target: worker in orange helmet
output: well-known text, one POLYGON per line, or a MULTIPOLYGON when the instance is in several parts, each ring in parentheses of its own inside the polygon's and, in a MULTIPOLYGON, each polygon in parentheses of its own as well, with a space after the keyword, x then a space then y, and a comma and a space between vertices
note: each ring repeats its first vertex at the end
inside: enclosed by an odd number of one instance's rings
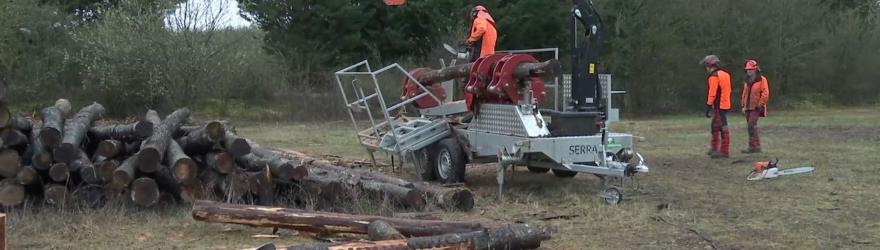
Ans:
POLYGON ((482 56, 494 54, 497 37, 497 33, 495 21, 484 6, 480 5, 476 5, 471 11, 470 15, 473 20, 470 36, 466 41, 467 45, 472 48, 472 53, 469 61, 473 62, 482 56))
POLYGON ((708 91, 707 106, 705 116, 712 119, 710 130, 712 137, 710 147, 708 154, 713 158, 729 158, 730 133, 727 121, 727 113, 731 108, 731 74, 721 67, 721 62, 718 56, 714 55, 708 55, 701 60, 700 64, 704 66, 707 72, 708 91))
POLYGON ((749 148, 741 152, 746 153, 757 153, 761 152, 761 147, 757 125, 759 117, 767 117, 767 106, 770 94, 769 89, 769 81, 762 73, 758 64, 758 60, 751 59, 746 61, 744 68, 748 76, 745 81, 742 96, 742 111, 746 116, 749 138, 749 148))

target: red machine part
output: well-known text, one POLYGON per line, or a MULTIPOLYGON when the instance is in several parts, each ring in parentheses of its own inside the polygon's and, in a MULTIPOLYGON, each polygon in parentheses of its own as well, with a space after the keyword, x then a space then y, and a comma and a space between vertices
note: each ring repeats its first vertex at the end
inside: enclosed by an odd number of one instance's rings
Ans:
MULTIPOLYGON (((423 93, 423 91, 413 80, 408 77, 405 77, 403 85, 403 92, 400 100, 407 100, 423 93)), ((429 94, 419 98, 412 103, 415 107, 424 109, 438 106, 440 104, 433 98, 429 94)), ((442 100, 446 98, 446 94, 445 91, 440 84, 431 83, 425 86, 433 95, 442 100)), ((411 71, 410 74, 413 78, 419 79, 427 72, 433 70, 429 68, 418 68, 411 71)))
POLYGON ((466 103, 469 110, 473 111, 476 101, 486 99, 486 89, 487 85, 491 80, 495 63, 506 56, 502 54, 494 54, 479 58, 474 63, 471 69, 471 73, 468 82, 464 87, 464 91, 466 103))
MULTIPOLYGON (((511 54, 509 55, 493 55, 484 57, 477 60, 474 64, 469 82, 465 87, 466 98, 469 110, 474 110, 477 101, 492 103, 515 103, 521 101, 523 95, 522 91, 524 87, 518 78, 514 74, 518 65, 525 63, 539 63, 536 59, 530 55, 524 54, 511 54)), ((532 96, 538 104, 544 100, 546 93, 545 83, 540 77, 529 77, 532 89, 532 96)))

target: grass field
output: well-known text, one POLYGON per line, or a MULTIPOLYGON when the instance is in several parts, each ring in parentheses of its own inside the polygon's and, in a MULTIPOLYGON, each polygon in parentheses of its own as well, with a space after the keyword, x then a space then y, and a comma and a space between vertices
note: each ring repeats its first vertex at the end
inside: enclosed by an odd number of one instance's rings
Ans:
MULTIPOLYGON (((495 184, 494 165, 470 166, 467 179, 469 187, 477 192, 477 205, 473 212, 443 214, 447 219, 504 222, 524 221, 529 223, 558 225, 560 232, 544 245, 544 249, 796 249, 880 249, 880 132, 880 111, 874 107, 773 113, 760 124, 765 153, 744 156, 738 152, 746 146, 747 136, 742 115, 730 116, 733 141, 731 159, 712 160, 705 155, 708 138, 708 120, 698 114, 623 121, 614 125, 616 131, 633 133, 646 139, 636 147, 648 160, 652 172, 640 177, 637 185, 627 181, 626 200, 618 206, 605 205, 596 195, 597 180, 594 176, 580 175, 572 179, 559 179, 550 174, 530 174, 523 168, 518 168, 504 203, 494 200, 495 184), (745 179, 754 161, 764 161, 779 156, 782 166, 815 165, 818 172, 766 181, 749 181, 745 179), (543 220, 555 216, 567 217, 562 219, 543 220)), ((250 237, 270 230, 224 225, 212 225, 192 221, 187 206, 174 206, 146 211, 121 205, 97 210, 47 209, 37 212, 27 208, 11 211, 7 233, 11 249, 234 249, 261 244, 269 240, 250 237)), ((356 159, 367 159, 364 150, 357 145, 348 121, 317 124, 245 124, 239 126, 239 133, 264 145, 294 149, 316 155, 327 154, 356 159)), ((293 232, 282 230, 278 242, 287 244, 309 241, 293 232)))

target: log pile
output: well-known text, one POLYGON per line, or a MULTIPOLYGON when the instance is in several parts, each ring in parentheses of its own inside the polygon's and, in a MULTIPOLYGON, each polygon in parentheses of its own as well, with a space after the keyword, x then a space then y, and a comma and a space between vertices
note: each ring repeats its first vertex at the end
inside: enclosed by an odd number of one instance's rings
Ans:
MULTIPOLYGON (((207 201, 196 201, 192 211, 192 217, 196 220, 215 223, 225 223, 245 225, 257 227, 284 228, 312 233, 329 234, 344 233, 366 235, 366 241, 335 243, 320 243, 308 245, 283 247, 287 249, 451 249, 532 249, 540 247, 541 242, 549 239, 556 229, 552 227, 523 224, 485 225, 474 222, 451 222, 436 220, 425 220, 307 211, 293 209, 232 204, 207 201)), ((262 247, 259 249, 276 249, 262 247)))
POLYGON ((78 200, 96 208, 112 198, 145 207, 154 206, 162 201, 191 203, 199 199, 207 199, 267 205, 277 204, 282 200, 315 201, 337 211, 347 202, 353 203, 368 197, 380 202, 373 203, 419 211, 435 207, 447 210, 469 210, 473 208, 473 194, 467 189, 459 187, 444 187, 426 183, 415 183, 379 173, 313 158, 293 151, 264 148, 238 135, 229 122, 213 121, 189 124, 191 111, 185 108, 179 109, 162 118, 156 111, 149 110, 136 121, 118 124, 103 119, 104 107, 96 102, 74 111, 67 100, 61 99, 53 105, 42 109, 38 118, 11 115, 0 123, 0 206, 17 206, 29 199, 60 207, 78 200))

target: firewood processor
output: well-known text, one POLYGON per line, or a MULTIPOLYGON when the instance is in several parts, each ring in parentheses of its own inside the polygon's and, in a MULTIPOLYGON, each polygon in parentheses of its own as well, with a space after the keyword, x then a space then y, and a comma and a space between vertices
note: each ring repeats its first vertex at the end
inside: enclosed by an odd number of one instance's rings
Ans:
POLYGON ((644 158, 634 151, 634 135, 610 132, 607 126, 618 119, 619 110, 612 107, 612 95, 626 92, 612 90, 611 75, 598 73, 602 23, 591 1, 575 0, 571 13, 572 62, 570 75, 560 75, 562 68, 558 60, 558 48, 501 51, 478 59, 474 62, 455 65, 455 58, 441 69, 419 68, 408 70, 396 63, 376 70, 365 60, 335 72, 335 78, 360 141, 372 158, 376 150, 398 156, 413 163, 416 173, 424 180, 438 180, 444 183, 463 182, 467 163, 496 163, 499 199, 503 199, 508 169, 514 166, 526 166, 530 172, 550 172, 559 177, 570 178, 579 173, 593 174, 600 178, 599 195, 608 204, 617 204, 623 200, 622 188, 625 178, 650 171, 644 158), (386 98, 397 99, 382 92, 403 84, 399 101, 386 102, 386 98), (400 115, 407 105, 416 108, 417 116, 400 115), (540 62, 536 56, 552 54, 552 58, 540 62), (391 75, 403 76, 403 80, 388 81, 391 75), (547 90, 552 90, 554 94, 550 97, 547 90))

